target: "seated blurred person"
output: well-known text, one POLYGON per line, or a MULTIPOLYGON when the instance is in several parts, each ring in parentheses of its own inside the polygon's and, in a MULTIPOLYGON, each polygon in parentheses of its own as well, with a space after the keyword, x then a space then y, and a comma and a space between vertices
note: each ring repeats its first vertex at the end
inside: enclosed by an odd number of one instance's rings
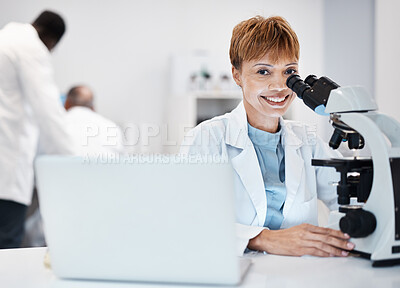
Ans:
POLYGON ((101 155, 106 156, 112 154, 122 153, 123 149, 123 133, 116 123, 100 115, 94 111, 94 99, 93 92, 86 86, 78 86, 72 87, 69 91, 66 98, 65 107, 68 111, 67 115, 67 119, 73 134, 74 140, 81 144, 79 154, 82 156, 96 156, 101 155))
MULTIPOLYGON (((66 114, 67 122, 70 133, 73 138, 74 142, 80 144, 78 148, 77 154, 84 157, 89 156, 98 156, 107 157, 107 155, 114 155, 122 152, 123 144, 122 131, 115 123, 94 112, 93 97, 92 91, 87 86, 77 86, 70 89, 66 98, 65 107, 68 111, 66 114)), ((32 200, 32 205, 28 207, 27 213, 27 219, 25 225, 25 234, 21 246, 24 247, 37 247, 46 246, 41 216, 38 208, 39 206, 36 190, 32 200)))

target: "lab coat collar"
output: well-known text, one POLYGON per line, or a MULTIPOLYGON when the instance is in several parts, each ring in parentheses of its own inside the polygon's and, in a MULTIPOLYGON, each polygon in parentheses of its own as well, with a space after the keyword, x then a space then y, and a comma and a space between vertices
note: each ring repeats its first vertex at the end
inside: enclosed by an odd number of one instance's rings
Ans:
MULTIPOLYGON (((243 149, 250 144, 251 144, 251 140, 248 136, 247 115, 242 101, 231 113, 226 114, 228 119, 226 132, 225 139, 226 144, 238 148, 243 149)), ((287 146, 293 149, 299 149, 303 144, 303 140, 298 137, 294 132, 292 128, 295 124, 291 123, 287 124, 281 116, 280 120, 280 124, 282 131, 283 147, 287 146)))
POLYGON ((228 119, 225 138, 226 144, 230 145, 230 146, 238 148, 243 149, 248 145, 250 140, 248 136, 247 117, 243 102, 242 100, 237 107, 230 113, 227 114, 228 119))

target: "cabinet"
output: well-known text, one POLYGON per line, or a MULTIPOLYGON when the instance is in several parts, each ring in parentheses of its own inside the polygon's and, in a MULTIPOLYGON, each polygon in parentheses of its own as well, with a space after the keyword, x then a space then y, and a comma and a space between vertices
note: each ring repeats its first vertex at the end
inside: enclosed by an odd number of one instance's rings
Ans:
POLYGON ((179 149, 179 145, 187 131, 203 121, 231 111, 237 106, 242 99, 242 91, 234 82, 231 75, 231 65, 225 55, 221 55, 209 53, 202 51, 176 55, 171 58, 171 71, 170 75, 171 87, 167 105, 168 141, 177 145, 169 145, 164 151, 170 153, 176 153, 179 149))
POLYGON ((240 90, 236 91, 198 91, 190 93, 188 96, 191 100, 191 109, 192 111, 191 120, 194 126, 208 119, 210 119, 216 116, 222 115, 233 110, 239 103, 242 99, 242 94, 240 90))

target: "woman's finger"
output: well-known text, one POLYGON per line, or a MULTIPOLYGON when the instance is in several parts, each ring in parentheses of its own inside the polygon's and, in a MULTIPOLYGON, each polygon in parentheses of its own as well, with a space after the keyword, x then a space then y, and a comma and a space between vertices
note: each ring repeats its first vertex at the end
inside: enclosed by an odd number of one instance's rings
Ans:
MULTIPOLYGON (((324 242, 310 240, 304 243, 307 247, 308 248, 315 248, 318 250, 323 251, 322 255, 323 254, 325 254, 328 256, 332 256, 343 257, 348 256, 348 252, 334 246, 328 244, 324 242)), ((321 254, 320 252, 317 253, 321 254)), ((314 255, 316 254, 311 254, 314 255)))
POLYGON ((346 239, 346 240, 350 239, 349 235, 348 235, 344 233, 339 230, 335 230, 330 228, 320 227, 312 225, 307 225, 307 230, 314 233, 329 235, 334 237, 342 239, 346 239))
POLYGON ((315 247, 304 247, 301 254, 304 255, 308 255, 322 257, 329 257, 333 255, 323 250, 319 249, 315 247))
POLYGON ((311 232, 304 235, 304 239, 321 242, 334 247, 339 248, 343 250, 351 250, 354 248, 354 244, 346 240, 341 239, 328 234, 322 234, 311 232))

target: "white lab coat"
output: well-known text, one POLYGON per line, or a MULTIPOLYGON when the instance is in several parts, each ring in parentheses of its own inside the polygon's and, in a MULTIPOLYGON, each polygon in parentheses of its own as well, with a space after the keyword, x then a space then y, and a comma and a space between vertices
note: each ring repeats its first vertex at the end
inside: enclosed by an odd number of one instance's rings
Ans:
MULTIPOLYGON (((256 236, 262 231, 266 216, 267 202, 263 179, 254 147, 248 135, 247 118, 243 103, 240 103, 232 112, 201 123, 187 134, 181 146, 181 153, 188 154, 217 155, 221 157, 227 157, 235 170, 235 194, 238 246, 238 253, 242 254, 248 245, 248 241, 256 236)), ((288 228, 303 223, 318 225, 318 218, 317 199, 322 200, 331 210, 337 208, 337 202, 336 189, 328 183, 339 180, 339 176, 333 168, 311 166, 311 158, 317 158, 324 159, 334 157, 340 157, 339 153, 332 150, 316 135, 315 127, 292 121, 286 121, 281 118, 280 123, 282 131, 282 140, 285 153, 285 183, 287 194, 283 211, 284 219, 280 228, 288 228)))
POLYGON ((40 151, 47 154, 72 154, 75 150, 70 134, 66 131, 65 111, 61 104, 60 95, 53 79, 53 71, 49 51, 39 38, 36 30, 30 24, 10 23, 0 30, 0 176, 0 199, 11 200, 22 204, 29 205, 31 201, 33 186, 33 161, 38 149, 38 143, 40 138, 40 151))
POLYGON ((88 156, 93 157, 101 156, 106 158, 110 155, 115 155, 123 152, 123 133, 117 124, 88 108, 77 106, 68 110, 67 117, 68 125, 70 126, 73 138, 75 142, 80 144, 78 148, 79 149, 78 154, 84 157, 88 156))

